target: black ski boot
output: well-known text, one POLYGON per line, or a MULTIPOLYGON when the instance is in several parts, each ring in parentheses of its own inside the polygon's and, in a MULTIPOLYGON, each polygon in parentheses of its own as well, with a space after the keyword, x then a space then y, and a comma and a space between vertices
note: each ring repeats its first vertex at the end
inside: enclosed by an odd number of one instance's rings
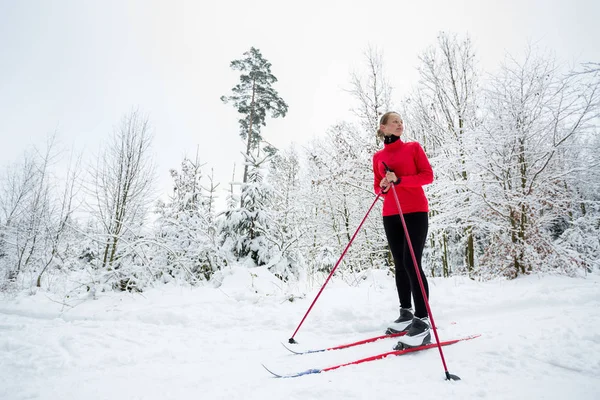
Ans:
POLYGON ((431 343, 431 337, 429 321, 429 317, 419 318, 415 317, 412 322, 408 330, 407 334, 401 337, 396 347, 393 348, 396 350, 400 350, 413 347, 416 347, 431 343))
POLYGON ((400 314, 398 318, 388 327, 386 331, 386 335, 399 333, 405 331, 407 331, 412 323, 414 316, 411 308, 400 308, 400 314))

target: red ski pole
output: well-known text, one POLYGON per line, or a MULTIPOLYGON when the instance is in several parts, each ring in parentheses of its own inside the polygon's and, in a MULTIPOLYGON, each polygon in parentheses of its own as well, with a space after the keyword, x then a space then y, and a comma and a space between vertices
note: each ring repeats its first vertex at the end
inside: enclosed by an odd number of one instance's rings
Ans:
MULTIPOLYGON (((448 370, 443 352, 440 342, 428 299, 421 276, 408 231, 396 190, 393 182, 391 186, 404 230, 405 235, 412 259, 416 274, 428 313, 431 323, 439 352, 445 372, 446 380, 461 380, 458 376, 449 373, 448 370)), ((386 170, 391 171, 386 165, 386 170)))
POLYGON ((374 206, 381 195, 381 192, 378 194, 359 225, 349 242, 343 251, 340 257, 332 270, 318 293, 299 324, 289 341, 290 344, 298 343, 294 339, 294 337, 302 325, 307 316, 310 312, 319 297, 327 284, 339 265, 346 253, 368 216, 374 206))

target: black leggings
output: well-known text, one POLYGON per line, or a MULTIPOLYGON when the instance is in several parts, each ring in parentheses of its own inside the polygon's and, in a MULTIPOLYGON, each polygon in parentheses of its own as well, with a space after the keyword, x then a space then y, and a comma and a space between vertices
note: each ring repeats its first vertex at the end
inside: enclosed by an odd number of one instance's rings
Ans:
MULTIPOLYGON (((401 220, 399 215, 383 216, 384 228, 389 246, 394 260, 395 268, 395 278, 401 308, 411 308, 411 293, 415 304, 415 316, 421 318, 428 316, 427 310, 408 245, 405 239, 405 235, 401 220)), ((408 213, 403 215, 405 220, 423 283, 427 297, 429 298, 428 282, 421 266, 421 260, 428 230, 428 214, 425 212, 416 212, 414 213, 408 213)))

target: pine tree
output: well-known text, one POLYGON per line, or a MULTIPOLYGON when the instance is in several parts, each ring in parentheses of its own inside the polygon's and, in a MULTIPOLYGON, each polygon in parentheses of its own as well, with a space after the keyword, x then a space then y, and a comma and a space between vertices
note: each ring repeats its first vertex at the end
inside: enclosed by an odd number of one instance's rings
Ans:
MULTIPOLYGON (((261 127, 266 126, 266 118, 268 113, 274 118, 285 117, 289 107, 272 86, 278 80, 271 72, 271 64, 264 58, 259 50, 253 47, 248 51, 244 53, 245 58, 232 61, 231 68, 242 72, 239 83, 232 90, 233 94, 229 96, 222 96, 221 100, 226 104, 232 102, 234 106, 243 117, 239 119, 241 139, 246 140, 246 157, 250 156, 253 151, 257 151, 262 140, 261 127)), ((248 179, 248 166, 245 165, 242 183, 246 183, 248 179)))

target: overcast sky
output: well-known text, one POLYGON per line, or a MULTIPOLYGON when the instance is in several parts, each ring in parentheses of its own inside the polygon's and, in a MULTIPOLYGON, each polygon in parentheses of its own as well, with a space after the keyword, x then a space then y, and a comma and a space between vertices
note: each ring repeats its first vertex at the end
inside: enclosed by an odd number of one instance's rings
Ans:
POLYGON ((363 52, 369 44, 383 51, 386 69, 398 100, 417 82, 417 56, 428 46, 434 44, 439 30, 471 35, 481 67, 491 71, 507 52, 519 56, 530 42, 552 51, 565 63, 600 61, 600 2, 596 0, 539 0, 468 1, 330 0, 291 2, 279 0, 150 1, 28 0, 0 0, 0 168, 14 161, 31 145, 43 146, 47 134, 56 131, 63 146, 82 150, 89 162, 125 114, 135 107, 149 116, 154 134, 154 151, 158 166, 159 190, 165 194, 169 189, 168 168, 177 168, 184 155, 194 156, 199 145, 199 156, 224 187, 230 179, 234 162, 240 177, 242 147, 235 109, 219 101, 238 81, 239 74, 228 66, 253 45, 272 63, 272 72, 280 81, 274 86, 290 107, 286 119, 269 120, 263 132, 265 139, 281 148, 323 134, 328 127, 350 117, 351 100, 345 92, 351 72, 363 68, 363 52))

